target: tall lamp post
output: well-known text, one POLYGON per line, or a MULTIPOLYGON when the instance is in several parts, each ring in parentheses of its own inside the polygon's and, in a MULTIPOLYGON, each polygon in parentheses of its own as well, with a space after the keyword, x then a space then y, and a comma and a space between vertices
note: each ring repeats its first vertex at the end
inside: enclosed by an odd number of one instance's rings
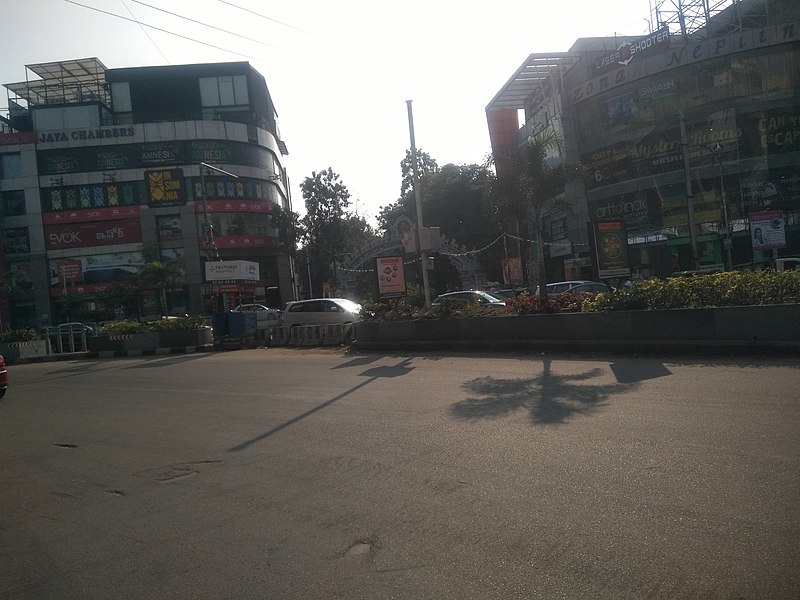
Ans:
POLYGON ((407 107, 410 136, 413 180, 413 184, 415 199, 417 222, 416 235, 417 248, 420 254, 425 305, 427 309, 431 309, 431 302, 429 280, 428 276, 427 251, 422 248, 422 241, 421 232, 423 227, 422 214, 422 206, 417 159, 414 130, 412 106, 412 100, 407 100, 407 107))
POLYGON ((203 208, 204 214, 204 231, 206 243, 206 255, 214 260, 218 260, 219 256, 214 242, 213 231, 213 226, 209 223, 208 210, 207 195, 205 177, 206 170, 212 170, 238 180, 238 176, 209 164, 201 161, 200 168, 203 208))
POLYGON ((726 251, 726 270, 730 272, 733 268, 732 259, 732 243, 731 230, 728 212, 727 198, 724 183, 721 155, 722 148, 719 142, 711 149, 718 167, 721 192, 721 198, 726 235, 723 241, 723 245, 726 251))

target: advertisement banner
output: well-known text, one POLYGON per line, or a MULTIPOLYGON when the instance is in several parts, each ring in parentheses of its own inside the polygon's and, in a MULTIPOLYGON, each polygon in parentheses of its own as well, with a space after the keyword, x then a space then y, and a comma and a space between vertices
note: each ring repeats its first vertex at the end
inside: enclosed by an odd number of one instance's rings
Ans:
POLYGON ((166 170, 148 171, 145 174, 148 196, 148 205, 151 207, 168 206, 177 206, 186 204, 186 196, 182 169, 164 169, 166 170))
POLYGON ((141 210, 139 206, 131 206, 127 207, 85 209, 79 210, 42 213, 42 220, 45 225, 53 225, 67 223, 73 223, 117 220, 131 218, 139 218, 141 210))
POLYGON ((142 242, 141 225, 139 218, 113 221, 52 225, 44 227, 47 250, 54 250, 105 245, 136 243, 142 242))
POLYGON ((216 281, 241 280, 257 281, 260 279, 258 263, 250 261, 238 260, 232 261, 214 261, 205 263, 205 279, 207 282, 216 281))
POLYGON ((401 297, 406 295, 406 288, 404 272, 403 257, 399 256, 392 257, 380 257, 376 258, 379 296, 385 298, 401 297))
POLYGON ((594 241, 599 275, 599 279, 622 277, 629 277, 631 272, 628 255, 627 232, 623 221, 606 221, 593 223, 594 233, 594 241))
POLYGON ((777 249, 786 247, 785 224, 784 215, 783 211, 767 211, 769 212, 752 213, 749 215, 751 238, 752 246, 754 250, 777 249))
POLYGON ((523 281, 522 263, 520 257, 511 257, 513 258, 501 259, 501 266, 503 274, 504 284, 521 284, 523 281))

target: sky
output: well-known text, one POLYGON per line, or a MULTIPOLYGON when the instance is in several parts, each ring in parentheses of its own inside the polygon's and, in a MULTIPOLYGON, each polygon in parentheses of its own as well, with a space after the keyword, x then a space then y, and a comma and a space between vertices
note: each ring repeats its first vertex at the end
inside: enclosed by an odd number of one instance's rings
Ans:
MULTIPOLYGON (((290 177, 293 211, 306 212, 299 184, 308 176, 331 167, 351 193, 350 209, 374 224, 381 208, 398 200, 401 184, 400 164, 410 146, 407 100, 412 100, 416 148, 431 155, 441 165, 482 163, 490 151, 485 107, 531 53, 567 51, 578 37, 647 34, 651 0, 621 0, 611 3, 589 0, 494 0, 490 2, 439 0, 293 0, 285 3, 260 0, 53 0, 0 0, 3 22, 0 84, 25 81, 27 64, 96 57, 108 68, 217 62, 247 61, 265 77, 278 114, 280 132, 290 154, 282 159, 290 177)), ((1 89, 0 113, 7 109, 7 92, 1 89)))

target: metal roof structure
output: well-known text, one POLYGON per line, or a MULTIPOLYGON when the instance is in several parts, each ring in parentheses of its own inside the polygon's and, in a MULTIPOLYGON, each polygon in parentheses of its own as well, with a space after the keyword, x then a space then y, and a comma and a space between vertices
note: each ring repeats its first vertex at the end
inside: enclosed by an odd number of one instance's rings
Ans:
POLYGON ((571 53, 533 53, 527 58, 486 107, 486 111, 504 109, 523 109, 525 101, 537 88, 541 86, 556 73, 560 75, 579 60, 579 55, 571 53))
POLYGON ((97 57, 26 65, 26 82, 4 84, 5 87, 19 99, 23 99, 31 106, 50 104, 70 104, 82 102, 99 101, 109 104, 109 96, 105 77, 106 67, 97 57), (39 79, 28 80, 28 71, 39 77, 39 79))

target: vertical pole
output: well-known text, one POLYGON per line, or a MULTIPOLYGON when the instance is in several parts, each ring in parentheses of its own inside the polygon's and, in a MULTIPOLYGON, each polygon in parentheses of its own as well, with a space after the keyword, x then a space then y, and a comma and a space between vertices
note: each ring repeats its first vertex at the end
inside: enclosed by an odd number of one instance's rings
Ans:
POLYGON ((686 129, 686 123, 683 110, 679 110, 679 115, 681 144, 684 167, 687 203, 689 232, 693 263, 692 269, 698 269, 698 251, 696 229, 692 186, 688 155, 688 143, 686 129))
POLYGON ((427 268, 427 250, 422 249, 420 232, 423 226, 421 199, 421 194, 419 184, 419 178, 413 121, 412 100, 407 100, 407 106, 410 136, 412 165, 413 171, 413 185, 415 196, 417 222, 416 235, 417 245, 420 255, 425 302, 426 309, 431 309, 431 302, 427 268))
POLYGON ((726 233, 726 239, 725 243, 726 247, 727 263, 726 268, 729 272, 733 270, 732 259, 732 245, 731 228, 729 218, 726 192, 724 186, 724 181, 721 162, 721 156, 717 156, 720 158, 719 169, 719 174, 721 190, 721 196, 726 233))

